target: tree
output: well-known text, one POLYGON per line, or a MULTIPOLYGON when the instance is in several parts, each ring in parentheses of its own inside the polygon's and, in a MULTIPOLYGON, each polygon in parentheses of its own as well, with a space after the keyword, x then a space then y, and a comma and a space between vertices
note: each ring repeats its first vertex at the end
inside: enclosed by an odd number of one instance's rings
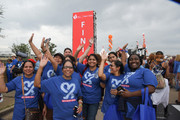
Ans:
MULTIPOLYGON (((57 50, 54 48, 58 47, 53 43, 49 42, 49 50, 52 56, 53 55, 55 54, 57 50)), ((42 50, 41 51, 42 53, 42 50)))
MULTIPOLYGON (((26 54, 30 55, 31 51, 31 49, 29 45, 30 44, 26 44, 22 43, 20 45, 16 45, 14 42, 11 48, 10 48, 12 52, 16 54, 18 52, 26 53, 26 54)), ((30 56, 29 55, 29 57, 30 57, 30 56)))
POLYGON ((51 55, 54 55, 56 53, 56 49, 53 48, 57 47, 55 44, 51 43, 49 43, 49 49, 51 53, 51 55))

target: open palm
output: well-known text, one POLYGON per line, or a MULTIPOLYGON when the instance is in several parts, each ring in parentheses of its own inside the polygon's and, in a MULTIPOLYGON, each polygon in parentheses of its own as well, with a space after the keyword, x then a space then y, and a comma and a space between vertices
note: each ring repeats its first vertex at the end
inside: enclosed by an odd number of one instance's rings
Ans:
POLYGON ((0 74, 4 74, 6 67, 5 68, 4 63, 0 63, 0 74))

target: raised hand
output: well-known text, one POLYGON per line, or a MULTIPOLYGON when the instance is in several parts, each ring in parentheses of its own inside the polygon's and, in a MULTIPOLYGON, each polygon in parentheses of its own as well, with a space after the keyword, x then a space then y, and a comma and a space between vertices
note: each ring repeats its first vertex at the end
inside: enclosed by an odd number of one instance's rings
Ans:
POLYGON ((102 59, 102 60, 106 60, 108 56, 106 51, 103 51, 101 55, 102 59))
POLYGON ((122 49, 125 50, 128 45, 128 43, 126 43, 123 47, 122 49))
POLYGON ((48 61, 48 59, 45 54, 44 57, 43 55, 40 61, 40 65, 38 66, 43 67, 47 64, 48 61))
POLYGON ((31 43, 33 39, 34 35, 34 34, 33 32, 29 40, 29 43, 31 43))
POLYGON ((82 44, 78 46, 77 51, 79 51, 83 48, 85 44, 83 42, 82 44))
POLYGON ((43 50, 44 46, 45 37, 42 38, 41 47, 43 50))
POLYGON ((94 42, 94 38, 92 36, 91 39, 89 41, 89 46, 93 46, 92 45, 94 42))
POLYGON ((4 74, 4 73, 6 69, 6 66, 5 68, 4 63, 0 63, 0 75, 4 74))

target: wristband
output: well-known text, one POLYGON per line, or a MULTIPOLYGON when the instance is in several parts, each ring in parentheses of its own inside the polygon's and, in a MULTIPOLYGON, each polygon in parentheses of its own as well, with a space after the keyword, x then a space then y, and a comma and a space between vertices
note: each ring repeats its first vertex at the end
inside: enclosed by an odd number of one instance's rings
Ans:
POLYGON ((83 107, 83 105, 81 104, 79 104, 79 107, 83 107))

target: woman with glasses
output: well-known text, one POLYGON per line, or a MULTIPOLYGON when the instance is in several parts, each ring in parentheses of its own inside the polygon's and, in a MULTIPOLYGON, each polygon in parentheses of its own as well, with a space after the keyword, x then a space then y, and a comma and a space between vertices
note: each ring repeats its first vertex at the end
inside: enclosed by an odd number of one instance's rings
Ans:
POLYGON ((48 93, 50 94, 52 98, 53 112, 53 120, 65 119, 68 120, 76 120, 77 118, 72 115, 74 115, 73 108, 76 106, 78 106, 77 111, 77 113, 81 113, 82 109, 82 95, 80 87, 80 85, 77 79, 72 77, 73 72, 74 72, 73 68, 73 64, 72 61, 66 60, 64 62, 62 68, 63 75, 50 78, 46 80, 41 81, 41 74, 45 65, 47 64, 48 60, 46 56, 45 56, 41 58, 40 65, 35 78, 35 83, 33 84, 37 87, 41 88, 42 92, 48 93))

